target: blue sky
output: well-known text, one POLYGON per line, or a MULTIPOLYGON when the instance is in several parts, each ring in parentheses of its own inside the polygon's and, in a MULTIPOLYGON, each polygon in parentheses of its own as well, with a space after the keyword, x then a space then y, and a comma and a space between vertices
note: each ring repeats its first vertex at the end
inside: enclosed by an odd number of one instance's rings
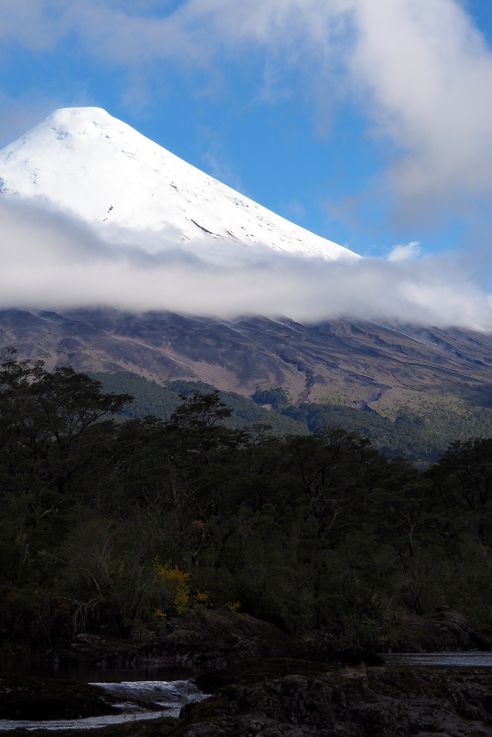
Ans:
POLYGON ((492 192, 492 51, 492 4, 487 0, 247 0, 119 0, 1 0, 0 9, 0 142, 1 146, 59 106, 100 105, 178 155, 297 223, 366 255, 385 256, 397 244, 419 241, 424 252, 470 247, 490 249, 490 199, 492 192))

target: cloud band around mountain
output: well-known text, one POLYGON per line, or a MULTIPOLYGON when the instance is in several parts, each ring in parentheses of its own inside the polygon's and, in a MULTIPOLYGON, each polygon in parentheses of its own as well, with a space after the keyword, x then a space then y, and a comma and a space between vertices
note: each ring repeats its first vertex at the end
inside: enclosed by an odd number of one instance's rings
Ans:
POLYGON ((0 198, 0 308, 61 309, 83 307, 109 307, 137 311, 162 310, 230 319, 242 315, 258 314, 312 322, 344 316, 363 319, 463 327, 481 330, 492 329, 491 301, 479 274, 470 267, 472 261, 456 254, 427 257, 418 255, 413 248, 407 249, 406 258, 343 260, 327 262, 316 258, 296 257, 266 252, 260 245, 256 248, 212 238, 177 246, 172 232, 152 233, 138 232, 126 233, 124 238, 115 230, 105 241, 81 221, 58 212, 51 212, 16 198, 0 198))

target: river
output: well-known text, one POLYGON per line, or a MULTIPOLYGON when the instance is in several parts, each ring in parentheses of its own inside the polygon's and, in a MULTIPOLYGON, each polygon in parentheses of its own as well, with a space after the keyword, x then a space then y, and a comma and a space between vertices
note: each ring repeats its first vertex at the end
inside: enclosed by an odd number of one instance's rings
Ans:
MULTIPOLYGON (((98 669, 82 666, 75 667, 61 667, 55 670, 31 669, 29 674, 63 678, 98 685, 117 700, 121 713, 107 716, 90 717, 86 719, 37 721, 9 720, 0 720, 0 731, 12 730, 22 728, 30 730, 51 730, 92 729, 132 721, 154 719, 163 716, 177 718, 183 705, 201 700, 206 697, 193 682, 193 672, 187 668, 177 667, 163 669, 150 666, 130 669, 98 669), (152 704, 152 709, 145 709, 145 703, 152 704)), ((405 666, 415 668, 492 668, 492 652, 436 652, 434 653, 385 653, 381 656, 387 666, 405 666)))
POLYGON ((422 653, 383 653, 381 656, 387 665, 418 667, 468 668, 492 668, 492 652, 478 652, 444 652, 422 653))
MULTIPOLYGON (((121 709, 121 713, 109 715, 67 720, 14 720, 0 719, 0 731, 18 729, 59 731, 57 730, 93 729, 131 721, 155 719, 161 717, 178 717, 181 709, 185 704, 197 702, 206 698, 192 680, 193 673, 189 669, 177 667, 163 669, 150 666, 130 669, 98 669, 83 666, 79 667, 61 667, 56 669, 36 668, 30 670, 29 676, 38 675, 74 680, 99 686, 116 700, 115 706, 121 709)), ((17 667, 17 675, 21 675, 17 667)))

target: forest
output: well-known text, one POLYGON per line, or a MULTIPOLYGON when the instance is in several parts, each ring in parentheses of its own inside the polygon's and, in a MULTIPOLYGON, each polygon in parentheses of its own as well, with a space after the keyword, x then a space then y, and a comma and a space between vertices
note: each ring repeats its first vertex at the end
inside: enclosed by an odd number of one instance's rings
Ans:
POLYGON ((244 612, 274 623, 291 634, 320 630, 359 644, 378 637, 395 617, 405 613, 423 614, 443 605, 458 609, 479 626, 489 623, 492 604, 492 438, 478 438, 453 443, 439 460, 423 470, 400 458, 387 458, 359 434, 338 428, 320 429, 309 435, 273 435, 263 423, 244 429, 226 424, 231 412, 216 392, 187 394, 167 420, 153 416, 121 420, 121 409, 131 403, 130 395, 105 392, 97 379, 65 367, 49 373, 41 362, 21 361, 13 350, 5 355, 0 371, 0 647, 30 651, 59 648, 80 631, 144 641, 165 633, 170 618, 193 606, 244 612))

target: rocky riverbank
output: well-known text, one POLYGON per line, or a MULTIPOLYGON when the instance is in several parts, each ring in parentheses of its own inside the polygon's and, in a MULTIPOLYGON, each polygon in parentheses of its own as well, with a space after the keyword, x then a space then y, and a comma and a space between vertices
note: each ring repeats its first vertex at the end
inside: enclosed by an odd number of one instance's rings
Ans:
POLYGON ((423 616, 408 616, 388 626, 385 636, 374 644, 378 651, 409 652, 417 653, 432 652, 481 650, 485 651, 492 650, 492 637, 490 632, 486 632, 476 626, 461 614, 447 607, 442 607, 423 616))
MULTIPOLYGON (((323 672, 318 663, 270 661, 244 666, 242 671, 236 671, 237 682, 220 687, 206 701, 186 707, 181 720, 161 719, 112 727, 90 733, 110 737, 430 737, 492 737, 492 674, 488 671, 446 671, 385 668, 364 669, 346 668, 323 672)), ((73 732, 60 733, 74 736, 73 732)))
POLYGON ((370 665, 383 663, 373 648, 353 645, 321 633, 311 633, 302 637, 289 635, 274 625, 247 615, 197 608, 188 611, 168 622, 168 632, 149 642, 140 643, 104 638, 94 635, 83 634, 76 637, 67 651, 61 653, 65 662, 88 663, 101 667, 115 666, 130 667, 145 663, 163 666, 181 664, 206 673, 226 668, 230 665, 265 658, 292 658, 313 660, 333 665, 364 662, 370 665))
POLYGON ((260 678, 254 682, 241 682, 221 688, 208 700, 189 709, 181 725, 170 733, 173 737, 283 737, 397 737, 409 736, 428 737, 433 733, 449 737, 483 737, 492 735, 492 674, 427 671, 411 672, 404 669, 340 670, 324 673, 307 672, 303 666, 284 676, 260 678))
MULTIPOLYGON (((115 664, 126 667, 144 662, 158 665, 185 664, 195 669, 197 686, 210 696, 203 702, 187 706, 179 720, 161 719, 109 727, 90 734, 136 737, 324 737, 427 737, 435 733, 445 737, 492 737, 492 670, 454 669, 416 669, 388 667, 368 648, 344 646, 327 635, 316 634, 301 638, 292 637, 270 624, 245 615, 196 608, 169 623, 168 630, 158 640, 141 644, 106 639, 88 634, 76 638, 65 657, 72 662, 104 666, 115 664)), ((4 678, 0 683, 0 715, 4 718, 44 719, 114 713, 112 705, 97 689, 82 685, 72 686, 44 680, 41 686, 32 679, 24 679, 16 684, 4 678)), ((429 644, 431 649, 464 649, 480 641, 466 620, 450 610, 443 610, 418 620, 406 630, 408 649, 419 653, 429 644)))
POLYGON ((112 665, 129 666, 144 662, 162 665, 183 664, 205 671, 215 670, 226 666, 230 663, 258 657, 272 657, 288 654, 292 647, 297 648, 296 640, 273 625, 245 614, 212 611, 204 608, 195 608, 168 622, 168 631, 155 640, 139 643, 109 639, 87 634, 77 636, 63 657, 70 662, 88 662, 102 666, 112 665))
POLYGON ((385 634, 363 644, 354 644, 321 632, 311 632, 301 636, 290 636, 274 625, 246 615, 198 608, 190 610, 169 622, 167 632, 157 639, 142 643, 104 638, 88 634, 78 635, 67 650, 60 654, 65 661, 76 663, 84 662, 103 667, 110 666, 131 667, 143 662, 164 665, 183 664, 205 673, 225 668, 232 664, 262 658, 292 658, 312 660, 332 665, 365 663, 370 666, 383 663, 376 652, 405 652, 414 653, 479 650, 484 651, 492 650, 492 634, 478 629, 461 614, 448 608, 442 608, 423 616, 414 616, 390 623, 385 634))

